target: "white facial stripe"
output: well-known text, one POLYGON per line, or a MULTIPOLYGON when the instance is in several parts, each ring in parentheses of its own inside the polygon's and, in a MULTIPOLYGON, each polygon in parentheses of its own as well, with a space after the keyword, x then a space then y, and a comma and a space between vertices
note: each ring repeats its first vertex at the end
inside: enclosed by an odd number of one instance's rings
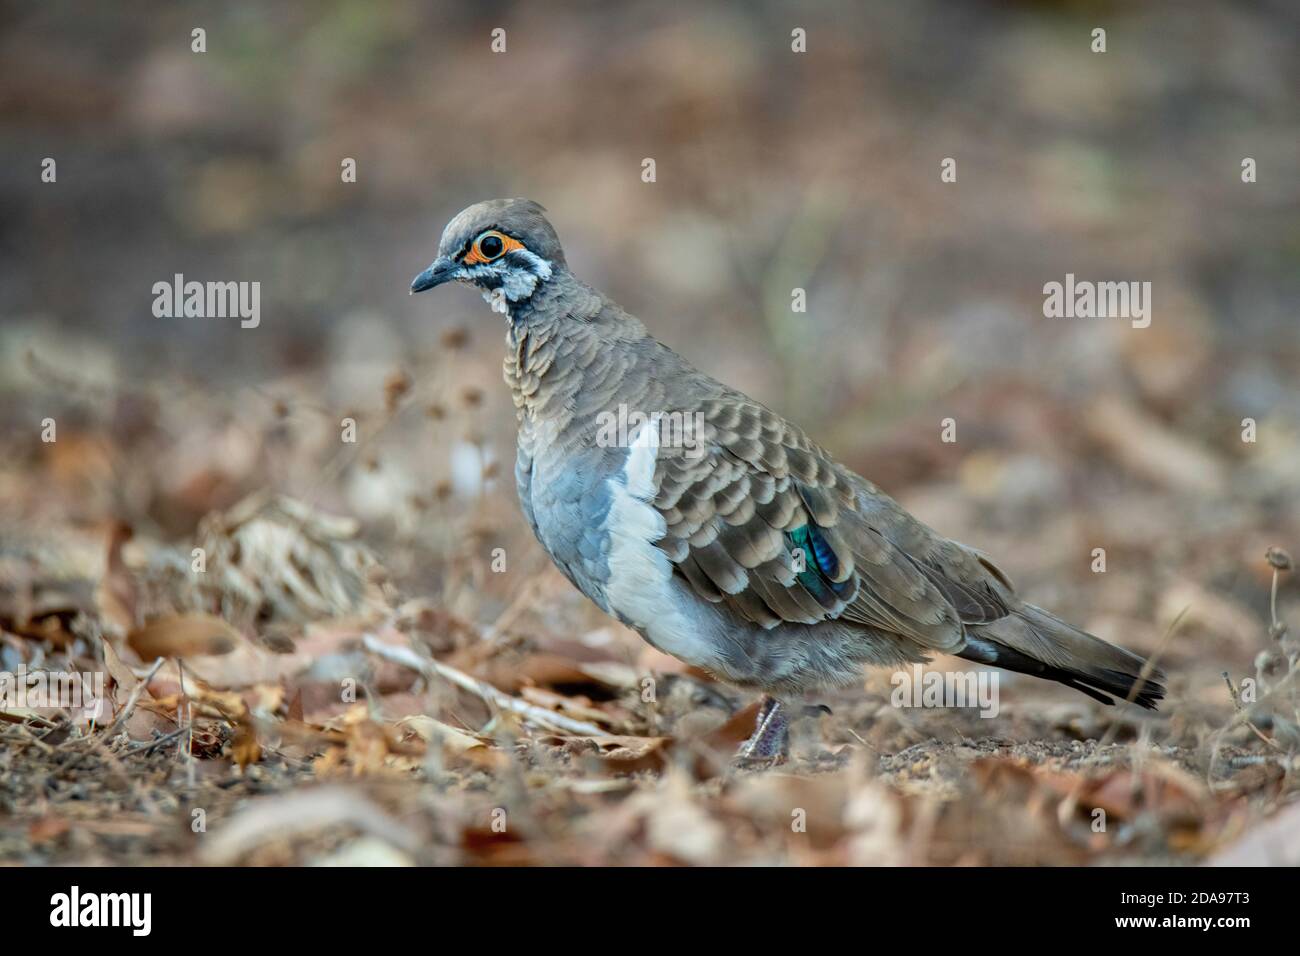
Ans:
POLYGON ((524 258, 532 266, 534 271, 541 281, 548 281, 552 275, 552 271, 550 263, 525 248, 520 250, 516 250, 515 254, 524 258))
MULTIPOLYGON (((502 291, 509 302, 518 302, 532 296, 539 282, 548 281, 552 275, 552 269, 547 261, 525 249, 514 250, 513 255, 523 258, 531 268, 512 268, 504 257, 492 263, 462 267, 461 277, 471 281, 491 276, 500 278, 502 291)), ((485 297, 490 301, 490 293, 485 293, 485 297)))

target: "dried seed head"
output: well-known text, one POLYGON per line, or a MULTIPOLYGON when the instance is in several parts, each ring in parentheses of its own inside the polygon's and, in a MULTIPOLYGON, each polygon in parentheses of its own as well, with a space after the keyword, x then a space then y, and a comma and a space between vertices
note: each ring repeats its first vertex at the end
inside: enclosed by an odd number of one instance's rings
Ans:
POLYGON ((385 405, 388 412, 394 411, 401 400, 410 390, 412 383, 410 377, 400 368, 390 373, 386 378, 384 383, 385 405))
POLYGON ((436 483, 434 489, 434 495, 437 500, 443 501, 449 498, 452 494, 453 489, 450 481, 443 480, 436 483))
POLYGON ((1258 674, 1268 676, 1278 671, 1285 662, 1285 658, 1275 650, 1270 648, 1259 652, 1255 658, 1254 665, 1258 674))
POLYGON ((476 407, 482 403, 484 396, 483 390, 475 386, 467 386, 462 391, 462 399, 467 406, 476 407))
POLYGON ((426 413, 428 417, 436 421, 442 421, 446 416, 446 409, 440 404, 435 402, 428 405, 426 409, 426 413))
POLYGON ((1269 564, 1277 570, 1288 571, 1292 569, 1293 565, 1292 559, 1289 553, 1282 548, 1274 546, 1269 548, 1266 552, 1265 557, 1269 564))
POLYGON ((444 331, 440 337, 441 344, 446 350, 455 351, 463 348, 468 344, 469 335, 467 329, 462 326, 454 326, 444 331))

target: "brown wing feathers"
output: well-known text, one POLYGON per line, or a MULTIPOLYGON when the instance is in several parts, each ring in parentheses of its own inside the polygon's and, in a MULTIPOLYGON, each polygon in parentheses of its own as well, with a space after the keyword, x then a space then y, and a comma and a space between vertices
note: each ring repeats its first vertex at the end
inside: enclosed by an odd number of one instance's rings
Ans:
MULTIPOLYGON (((659 506, 669 530, 661 546, 699 595, 763 627, 839 618, 907 638, 920 646, 1059 681, 1104 702, 1129 695, 1142 659, 1069 626, 1046 612, 1017 601, 1007 577, 978 552, 933 533, 864 480, 839 467, 799 432, 762 407, 741 398, 729 404, 706 404, 706 454, 694 459, 667 456, 660 463, 659 506), (794 566, 794 548, 802 547, 808 572, 794 566)), ((1134 695, 1139 704, 1151 708, 1164 692, 1156 675, 1134 695)))
POLYGON ((965 585, 945 581, 940 571, 904 553, 871 526, 858 509, 861 496, 872 491, 834 463, 799 431, 764 407, 738 396, 703 402, 705 454, 693 458, 684 454, 663 454, 658 466, 659 492, 656 504, 667 522, 667 534, 660 546, 703 599, 724 603, 749 620, 768 628, 783 622, 811 623, 839 617, 911 637, 924 646, 941 649, 959 645, 963 635, 954 597, 980 621, 996 612, 996 601, 965 585), (803 563, 825 579, 810 579, 795 566, 793 535, 806 527, 815 530, 814 544, 803 563))

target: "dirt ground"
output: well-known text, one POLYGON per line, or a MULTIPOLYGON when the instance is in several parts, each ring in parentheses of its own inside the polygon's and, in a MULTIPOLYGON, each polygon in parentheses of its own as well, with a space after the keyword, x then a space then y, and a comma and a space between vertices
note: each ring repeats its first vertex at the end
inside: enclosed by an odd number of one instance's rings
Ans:
POLYGON ((1003 680, 996 717, 966 709, 894 707, 889 675, 869 675, 863 688, 830 695, 795 723, 792 760, 775 768, 738 765, 732 755, 752 724, 755 702, 642 646, 636 636, 588 611, 556 572, 539 571, 494 621, 463 617, 426 598, 399 598, 383 565, 353 537, 355 524, 260 495, 231 515, 205 518, 202 545, 213 558, 201 574, 185 571, 189 549, 150 545, 110 527, 101 578, 51 577, 32 549, 20 560, 9 544, 4 612, 6 661, 25 654, 27 668, 109 674, 101 714, 46 707, 9 708, 0 729, 0 858, 21 863, 168 864, 992 864, 1189 863, 1244 854, 1254 862, 1289 860, 1295 834, 1252 843, 1252 828, 1271 814, 1293 828, 1296 790, 1295 671, 1261 640, 1258 702, 1235 708, 1221 677, 1217 695, 1184 676, 1179 640, 1196 629, 1185 612, 1166 643, 1171 695, 1159 714, 1108 708, 1022 677, 1003 680), (301 619, 330 600, 347 602, 346 613, 301 619), (145 626, 114 623, 132 605, 145 626))

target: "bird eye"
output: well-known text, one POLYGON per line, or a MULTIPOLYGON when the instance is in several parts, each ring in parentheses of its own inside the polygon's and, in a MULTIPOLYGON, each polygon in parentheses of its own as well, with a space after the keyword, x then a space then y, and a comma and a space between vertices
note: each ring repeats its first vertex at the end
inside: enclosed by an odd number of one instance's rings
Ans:
POLYGON ((486 261, 491 261, 499 257, 505 250, 505 245, 500 235, 489 232, 480 237, 476 243, 477 250, 482 259, 486 261))
POLYGON ((489 263, 498 259, 506 253, 524 248, 522 243, 511 237, 495 230, 489 230, 481 234, 474 242, 468 253, 463 257, 462 264, 471 266, 489 263))

